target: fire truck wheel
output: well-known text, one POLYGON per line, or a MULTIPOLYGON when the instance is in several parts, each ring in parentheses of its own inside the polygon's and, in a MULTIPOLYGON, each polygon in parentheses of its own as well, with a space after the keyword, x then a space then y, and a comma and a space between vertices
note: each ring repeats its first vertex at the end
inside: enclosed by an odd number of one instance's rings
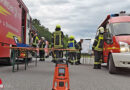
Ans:
POLYGON ((112 54, 110 54, 109 57, 109 73, 111 74, 115 74, 116 73, 116 69, 113 59, 112 54))
POLYGON ((9 59, 8 60, 8 65, 12 65, 13 63, 13 52, 11 50, 11 54, 9 59))

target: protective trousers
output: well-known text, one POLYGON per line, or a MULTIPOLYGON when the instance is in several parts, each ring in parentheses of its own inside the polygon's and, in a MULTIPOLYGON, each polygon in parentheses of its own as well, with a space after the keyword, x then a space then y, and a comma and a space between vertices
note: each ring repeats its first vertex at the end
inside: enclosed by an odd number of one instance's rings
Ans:
POLYGON ((77 62, 76 55, 77 57, 76 52, 69 52, 69 57, 70 61, 68 61, 72 64, 75 64, 73 63, 77 62))
POLYGON ((54 60, 57 60, 59 58, 63 58, 63 51, 55 50, 54 53, 54 60))
POLYGON ((77 59, 78 61, 76 62, 80 63, 81 53, 82 52, 78 52, 77 55, 77 59))
POLYGON ((94 63, 94 69, 101 69, 101 64, 102 56, 103 52, 101 51, 94 51, 95 60, 94 63))
POLYGON ((45 61, 45 51, 44 50, 40 50, 39 52, 40 56, 40 61, 45 61))

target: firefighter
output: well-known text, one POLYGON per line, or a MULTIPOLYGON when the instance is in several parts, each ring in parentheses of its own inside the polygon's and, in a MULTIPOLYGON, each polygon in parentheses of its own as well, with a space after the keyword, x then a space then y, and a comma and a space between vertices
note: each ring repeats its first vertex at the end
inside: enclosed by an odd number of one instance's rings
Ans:
POLYGON ((33 39, 32 47, 36 47, 34 48, 38 47, 39 39, 37 33, 35 33, 33 39))
POLYGON ((101 69, 101 63, 103 51, 103 44, 104 40, 103 36, 104 32, 104 28, 102 27, 101 27, 98 29, 99 33, 95 38, 95 40, 93 44, 92 50, 94 51, 95 60, 94 65, 94 69, 101 69))
POLYGON ((82 48, 83 39, 79 39, 81 40, 77 43, 78 48, 75 48, 79 50, 77 53, 77 60, 78 60, 76 64, 81 64, 80 60, 81 56, 81 52, 82 48))
MULTIPOLYGON (((53 32, 52 39, 52 48, 57 49, 62 49, 64 45, 63 41, 64 35, 62 31, 61 32, 61 27, 58 23, 58 25, 56 25, 55 32, 53 32)), ((59 58, 63 58, 63 51, 55 50, 53 50, 53 54, 54 56, 52 62, 54 62, 59 58)))
POLYGON ((44 49, 46 45, 46 41, 44 37, 41 37, 39 45, 39 48, 42 48, 44 50, 39 50, 40 60, 41 61, 45 61, 45 53, 44 49))
MULTIPOLYGON (((34 36, 32 42, 33 40, 32 45, 32 47, 37 48, 38 47, 39 39, 36 32, 35 34, 34 32, 34 36)), ((37 57, 39 53, 39 51, 35 52, 36 51, 32 51, 32 56, 36 56, 37 57)))
MULTIPOLYGON (((71 35, 69 38, 68 44, 68 48, 71 49, 76 49, 76 43, 77 43, 74 37, 74 36, 71 35)), ((76 53, 76 51, 69 51, 69 61, 72 65, 77 62, 76 53)))

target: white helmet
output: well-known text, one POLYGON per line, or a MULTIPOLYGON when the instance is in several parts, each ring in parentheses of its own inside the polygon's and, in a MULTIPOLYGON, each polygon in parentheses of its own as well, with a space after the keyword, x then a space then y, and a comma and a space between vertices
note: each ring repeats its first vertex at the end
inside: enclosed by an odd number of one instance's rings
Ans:
POLYGON ((104 29, 105 28, 101 27, 98 29, 100 33, 104 33, 104 29))
POLYGON ((45 37, 41 37, 42 40, 45 40, 45 37))

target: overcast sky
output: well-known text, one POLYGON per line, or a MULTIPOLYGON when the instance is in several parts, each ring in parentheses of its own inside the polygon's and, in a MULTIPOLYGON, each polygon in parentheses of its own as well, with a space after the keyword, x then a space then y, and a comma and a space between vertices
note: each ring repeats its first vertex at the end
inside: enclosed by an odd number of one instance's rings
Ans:
POLYGON ((23 0, 29 9, 31 14, 32 18, 36 18, 40 20, 42 24, 48 28, 52 32, 54 31, 56 24, 60 24, 64 33, 70 35, 74 35, 77 40, 78 40, 81 38, 92 38, 96 35, 95 34, 97 28, 105 18, 108 14, 113 13, 117 13, 121 11, 121 10, 125 10, 125 11, 130 13, 130 0, 23 0))

